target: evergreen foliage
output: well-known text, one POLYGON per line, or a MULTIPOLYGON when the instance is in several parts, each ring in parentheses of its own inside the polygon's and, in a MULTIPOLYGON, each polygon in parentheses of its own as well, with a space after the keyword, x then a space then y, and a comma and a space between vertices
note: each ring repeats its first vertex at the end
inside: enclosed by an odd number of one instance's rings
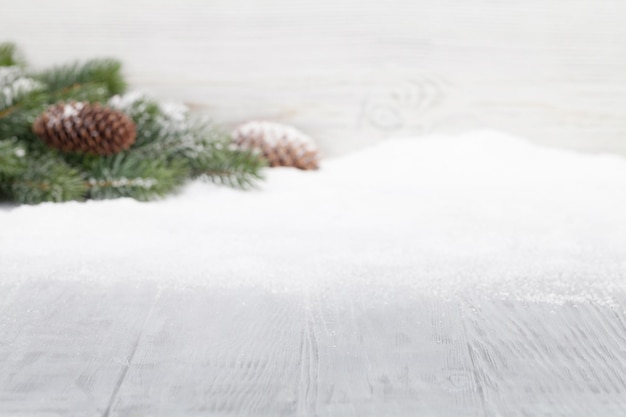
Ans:
POLYGON ((24 64, 22 59, 18 56, 15 45, 11 43, 0 43, 0 66, 20 66, 24 64))
POLYGON ((129 197, 141 200, 149 200, 173 192, 191 178, 203 178, 221 184, 242 188, 250 187, 261 178, 260 171, 265 162, 254 153, 233 148, 229 137, 208 123, 193 117, 184 106, 163 104, 142 95, 125 93, 126 87, 119 62, 109 59, 92 60, 85 63, 59 66, 40 72, 29 72, 12 44, 0 44, 0 198, 20 203, 34 204, 46 201, 59 201, 129 197), (135 123, 137 131, 136 141, 130 149, 112 156, 102 156, 62 153, 47 147, 32 131, 33 121, 48 107, 56 102, 80 101, 103 104, 126 113, 135 123))

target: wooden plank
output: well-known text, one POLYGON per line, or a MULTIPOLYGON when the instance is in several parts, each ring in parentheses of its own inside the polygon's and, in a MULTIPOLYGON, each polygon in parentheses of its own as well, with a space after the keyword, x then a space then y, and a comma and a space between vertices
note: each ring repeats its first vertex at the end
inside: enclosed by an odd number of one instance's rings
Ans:
POLYGON ((558 305, 546 303, 491 299, 484 296, 468 298, 464 312, 471 354, 484 395, 487 416, 508 416, 558 417, 587 416, 619 417, 626 415, 626 303, 623 294, 614 294, 613 298, 620 301, 616 304, 609 305, 588 301, 558 305))
POLYGON ((109 404, 112 393, 128 365, 129 358, 157 292, 153 285, 112 285, 91 283, 32 280, 22 284, 0 316, 0 416, 102 416, 109 404))
POLYGON ((367 284, 366 278, 359 284, 315 284, 294 293, 251 287, 161 287, 135 281, 114 284, 49 281, 26 281, 19 285, 0 314, 0 416, 93 416, 104 417, 193 415, 318 416, 391 416, 424 415, 474 417, 519 416, 622 417, 626 410, 626 295, 618 292, 594 301, 559 304, 489 297, 484 291, 447 299, 417 294, 415 289, 367 284))
POLYGON ((316 138, 328 156, 366 146, 391 135, 420 135, 433 132, 456 132, 478 128, 497 128, 546 145, 593 151, 626 152, 626 53, 625 2, 618 0, 529 0, 522 2, 483 0, 397 0, 392 3, 381 0, 266 0, 244 1, 222 0, 178 0, 85 2, 77 0, 32 0, 28 2, 6 1, 0 4, 0 16, 9 16, 0 27, 0 39, 12 39, 22 45, 30 61, 38 67, 72 59, 108 55, 122 59, 134 87, 152 92, 163 99, 184 101, 228 126, 256 117, 296 124, 316 138))
POLYGON ((405 416, 420 412, 460 416, 482 416, 482 401, 477 390, 457 305, 453 303, 440 303, 420 297, 387 303, 378 298, 378 293, 356 289, 340 294, 333 290, 318 289, 303 293, 276 294, 260 289, 207 289, 169 290, 160 298, 140 343, 131 368, 113 404, 111 416, 149 415, 154 416, 188 415, 321 416, 405 416))
POLYGON ((300 370, 302 335, 302 310, 297 299, 288 295, 278 295, 255 289, 227 290, 216 288, 171 289, 163 293, 146 328, 130 371, 113 403, 111 416, 149 415, 153 416, 192 415, 293 415, 297 407, 298 377, 300 370))
POLYGON ((432 415, 469 417, 483 415, 481 394, 475 379, 457 303, 418 295, 415 291, 400 288, 357 286, 323 288, 310 297, 307 316, 310 324, 310 350, 315 353, 310 368, 309 385, 316 384, 306 391, 309 395, 300 397, 303 406, 301 415, 340 416, 387 416, 432 415))
POLYGON ((18 280, 9 280, 0 280, 0 318, 5 309, 9 308, 10 305, 15 303, 16 298, 18 295, 22 282, 18 280))

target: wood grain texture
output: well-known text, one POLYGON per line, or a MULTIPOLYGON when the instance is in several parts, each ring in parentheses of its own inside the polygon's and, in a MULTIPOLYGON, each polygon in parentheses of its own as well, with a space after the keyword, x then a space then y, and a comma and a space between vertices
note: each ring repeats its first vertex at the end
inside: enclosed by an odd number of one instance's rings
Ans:
POLYGON ((591 303, 570 303, 560 306, 537 303, 518 303, 507 301, 496 301, 488 303, 469 299, 465 308, 470 352, 477 371, 478 381, 484 393, 487 416, 567 416, 578 415, 617 416, 626 413, 626 319, 623 302, 612 308, 591 303))
POLYGON ((109 417, 154 416, 389 416, 488 417, 505 416, 622 417, 626 412, 626 295, 614 292, 612 304, 585 301, 559 304, 493 297, 481 290, 450 298, 420 295, 416 290, 383 285, 374 287, 334 284, 312 285, 308 290, 285 293, 252 287, 157 287, 134 280, 114 284, 32 280, 17 286, 0 314, 0 416, 86 416, 109 417))
POLYGON ((565 4, 556 0, 529 0, 524 2, 481 0, 393 0, 307 0, 292 2, 285 0, 164 0, 127 2, 118 0, 88 2, 32 0, 0 3, 0 39, 11 39, 23 46, 31 63, 40 66, 71 59, 108 55, 120 57, 134 86, 168 99, 184 101, 229 126, 253 118, 265 118, 294 124, 315 136, 327 155, 340 154, 394 135, 420 135, 433 132, 456 132, 477 128, 495 128, 519 135, 543 144, 583 150, 626 153, 626 27, 623 23, 626 3, 619 0, 574 0, 565 4))
POLYGON ((225 292, 219 289, 209 290, 176 290, 166 293, 159 301, 152 318, 147 325, 131 370, 114 401, 111 416, 156 415, 294 415, 297 408, 302 339, 301 310, 296 304, 298 300, 250 291, 225 292))
POLYGON ((0 416, 105 416, 113 393, 132 359, 132 353, 156 294, 155 289, 149 285, 123 288, 82 285, 77 283, 63 284, 39 281, 17 285, 15 291, 3 292, 2 298, 6 305, 0 305, 0 416))

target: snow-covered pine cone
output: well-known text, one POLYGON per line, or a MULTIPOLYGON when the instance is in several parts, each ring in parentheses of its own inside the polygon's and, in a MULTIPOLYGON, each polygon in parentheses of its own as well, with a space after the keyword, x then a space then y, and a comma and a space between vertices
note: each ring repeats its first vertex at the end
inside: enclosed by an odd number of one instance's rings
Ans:
POLYGON ((231 135, 234 144, 241 149, 260 151, 271 167, 279 166, 294 167, 305 170, 317 169, 319 165, 319 151, 311 138, 292 127, 276 123, 263 121, 251 121, 236 128, 231 135))
POLYGON ((69 103, 58 103, 51 106, 40 115, 33 124, 33 132, 49 146, 65 152, 87 153, 98 155, 111 155, 127 149, 136 141, 136 130, 134 122, 125 114, 117 110, 99 105, 80 102, 71 102, 69 103))

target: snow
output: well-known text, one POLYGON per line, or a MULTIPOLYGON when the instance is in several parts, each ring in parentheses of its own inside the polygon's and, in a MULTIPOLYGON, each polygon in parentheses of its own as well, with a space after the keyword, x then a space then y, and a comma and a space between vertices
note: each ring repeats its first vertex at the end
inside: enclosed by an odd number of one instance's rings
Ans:
POLYGON ((132 91, 123 95, 115 95, 109 99, 108 104, 112 107, 122 110, 127 110, 131 108, 137 102, 148 99, 144 93, 137 91, 132 91))
POLYGON ((72 102, 68 103, 63 103, 52 106, 48 108, 47 113, 48 120, 47 121, 47 126, 51 128, 62 123, 66 129, 73 129, 75 124, 81 125, 83 120, 77 117, 86 104, 82 102, 72 102))
POLYGON ((165 286, 260 287, 278 292, 305 291, 312 286, 327 286, 348 291, 355 286, 370 288, 383 296, 386 287, 451 299, 472 290, 492 297, 560 304, 590 301, 615 308, 613 295, 626 289, 626 161, 620 156, 585 154, 542 148, 497 131, 478 131, 452 137, 396 138, 351 155, 323 161, 320 170, 307 172, 289 168, 267 169, 267 180, 254 191, 238 191, 201 182, 190 183, 180 194, 155 202, 143 203, 128 199, 28 206, 0 206, 0 276, 3 283, 34 278, 107 282, 127 280, 152 280, 165 286))
POLYGON ((316 151, 317 147, 311 138, 293 127, 272 122, 262 121, 250 121, 236 128, 231 134, 231 136, 237 144, 244 148, 254 148, 255 144, 259 139, 268 145, 273 146, 280 144, 284 146, 289 143, 295 145, 299 148, 299 154, 301 155, 308 151, 316 151), (254 142, 249 143, 250 139, 254 142))
POLYGON ((123 177, 116 180, 108 181, 110 180, 97 180, 93 178, 89 178, 88 183, 92 186, 104 186, 109 183, 115 187, 121 187, 128 186, 141 187, 145 189, 150 189, 158 184, 156 178, 138 178, 130 179, 123 177))
POLYGON ((7 107, 13 105, 16 98, 42 88, 42 84, 34 79, 25 77, 22 68, 15 66, 10 66, 6 67, 0 67, 0 102, 7 107))
POLYGON ((63 118, 67 118, 75 116, 77 116, 83 108, 84 107, 84 103, 80 102, 71 102, 73 103, 68 103, 63 106, 62 116, 63 118))

